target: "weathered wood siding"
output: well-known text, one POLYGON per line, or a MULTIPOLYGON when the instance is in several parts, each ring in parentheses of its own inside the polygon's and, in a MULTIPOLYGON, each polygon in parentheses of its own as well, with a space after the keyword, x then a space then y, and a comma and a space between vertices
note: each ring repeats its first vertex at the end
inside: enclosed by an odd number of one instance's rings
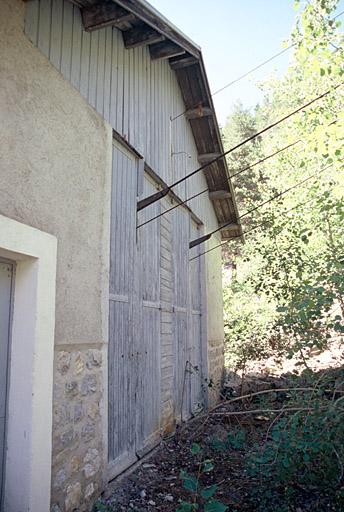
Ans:
MULTIPOLYGON (((161 371, 160 366, 160 322, 161 318, 160 303, 160 221, 156 220, 137 231, 137 246, 138 256, 135 279, 140 288, 138 292, 138 307, 139 313, 136 318, 137 346, 137 364, 138 386, 136 399, 137 403, 137 453, 140 455, 148 450, 159 440, 160 432, 161 401, 160 388, 161 371)), ((144 210, 138 214, 138 224, 160 212, 160 204, 156 203, 150 209, 150 213, 144 210)), ((157 191, 154 185, 145 177, 144 179, 142 195, 147 196, 157 191)))
MULTIPOLYGON (((206 274, 203 259, 188 261, 205 246, 189 250, 189 240, 217 227, 215 213, 206 193, 189 202, 190 211, 184 207, 178 208, 137 230, 136 225, 175 205, 169 197, 136 214, 136 201, 156 191, 156 185, 139 170, 138 159, 116 142, 113 153, 109 325, 109 445, 110 478, 116 475, 157 442, 161 431, 172 429, 175 419, 188 418, 204 405, 203 383, 207 371, 206 326, 204 293, 206 274), (196 217, 203 225, 194 222, 196 217)), ((111 27, 90 33, 83 31, 79 9, 66 0, 31 0, 27 4, 25 32, 30 39, 62 74, 110 124, 119 133, 142 154, 147 163, 168 185, 198 167, 197 152, 189 122, 182 116, 171 122, 185 108, 176 78, 167 61, 152 61, 147 48, 124 49, 121 32, 111 27)), ((173 190, 183 199, 207 188, 204 173, 199 173, 173 190)))
POLYGON ((113 153, 112 198, 109 299, 109 353, 108 357, 109 365, 109 454, 110 470, 114 467, 114 474, 122 470, 136 460, 136 404, 137 374, 136 339, 133 322, 135 310, 133 287, 134 287, 134 268, 136 247, 135 238, 132 234, 136 228, 136 215, 135 210, 137 187, 137 162, 135 158, 114 146, 113 153))
MULTIPOLYGON (((118 144, 114 144, 113 151, 112 204, 110 266, 109 370, 109 448, 110 476, 112 477, 136 460, 137 456, 146 451, 159 440, 161 408, 160 387, 160 243, 159 221, 150 224, 136 234, 136 207, 139 167, 137 159, 118 144)), ((155 187, 144 177, 142 194, 154 193, 155 187)), ((137 222, 143 222, 148 215, 144 210, 138 217, 137 222)), ((153 209, 158 213, 158 203, 153 209)))
MULTIPOLYGON (((171 122, 172 118, 184 111, 185 107, 177 80, 167 61, 151 61, 148 48, 144 47, 125 49, 120 30, 109 27, 88 34, 83 29, 79 8, 72 5, 68 0, 30 0, 27 6, 25 31, 28 37, 50 60, 66 79, 70 81, 99 113, 144 156, 147 162, 161 178, 170 183, 185 175, 186 171, 190 171, 198 167, 196 148, 189 122, 182 116, 171 122)), ((183 198, 207 187, 204 174, 200 173, 176 187, 175 191, 183 198)), ((215 225, 216 221, 211 205, 205 195, 190 202, 193 210, 202 220, 206 216, 208 221, 215 225)))

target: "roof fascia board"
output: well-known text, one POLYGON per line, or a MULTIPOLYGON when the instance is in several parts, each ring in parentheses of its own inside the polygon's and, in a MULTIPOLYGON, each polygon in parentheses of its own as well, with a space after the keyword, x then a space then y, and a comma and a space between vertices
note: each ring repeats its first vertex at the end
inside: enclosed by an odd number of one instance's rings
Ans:
POLYGON ((200 58, 201 54, 201 49, 175 26, 144 0, 114 0, 116 4, 117 4, 129 11, 153 28, 162 34, 168 39, 172 41, 197 58, 200 58))

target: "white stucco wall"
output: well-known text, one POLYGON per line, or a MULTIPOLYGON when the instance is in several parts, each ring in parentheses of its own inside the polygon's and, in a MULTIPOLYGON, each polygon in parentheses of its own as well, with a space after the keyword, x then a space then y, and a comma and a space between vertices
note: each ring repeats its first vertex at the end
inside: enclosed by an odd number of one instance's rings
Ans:
MULTIPOLYGON (((104 399, 104 386, 107 380, 108 298, 112 129, 24 35, 25 2, 21 0, 0 0, 0 214, 54 236, 57 240, 54 392, 53 407, 46 419, 49 424, 53 415, 53 454, 49 446, 45 445, 45 455, 52 461, 53 501, 58 500, 61 510, 68 512, 74 509, 85 510, 102 486, 107 457, 106 438, 103 434, 107 427, 106 406, 104 399), (85 470, 90 458, 98 462, 92 469, 92 477, 85 479, 85 470)), ((36 369, 32 368, 29 377, 35 381, 37 377, 36 369)), ((37 510, 48 510, 45 499, 37 510)), ((39 481, 39 472, 32 475, 32 481, 39 481)), ((50 367, 46 369, 50 376, 52 371, 50 367)))
POLYGON ((0 111, 1 115, 0 134, 0 213, 54 235, 59 241, 57 273, 56 322, 56 344, 106 342, 107 308, 107 299, 104 295, 108 281, 108 240, 110 213, 110 193, 112 134, 110 127, 29 41, 24 34, 24 17, 25 3, 21 0, 0 0, 0 111))

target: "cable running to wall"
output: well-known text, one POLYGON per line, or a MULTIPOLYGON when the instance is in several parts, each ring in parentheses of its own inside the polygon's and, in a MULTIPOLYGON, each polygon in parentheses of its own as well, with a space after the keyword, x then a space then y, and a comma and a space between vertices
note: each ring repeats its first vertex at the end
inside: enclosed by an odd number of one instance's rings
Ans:
POLYGON ((170 190, 191 177, 213 164, 222 159, 227 155, 233 152, 245 144, 252 141, 263 134, 300 112, 304 109, 319 101, 342 86, 344 82, 341 82, 329 90, 314 98, 278 120, 246 139, 236 145, 200 167, 158 192, 138 202, 137 211, 139 211, 147 207, 166 196, 170 190))
MULTIPOLYGON (((308 181, 313 178, 317 176, 328 168, 333 166, 333 162, 319 171, 316 172, 299 182, 274 196, 241 215, 240 215, 238 219, 241 219, 250 214, 269 203, 275 200, 308 181)), ((227 222, 218 228, 209 233, 190 242, 189 247, 190 249, 210 239, 212 235, 224 229, 232 224, 232 222, 227 222)))

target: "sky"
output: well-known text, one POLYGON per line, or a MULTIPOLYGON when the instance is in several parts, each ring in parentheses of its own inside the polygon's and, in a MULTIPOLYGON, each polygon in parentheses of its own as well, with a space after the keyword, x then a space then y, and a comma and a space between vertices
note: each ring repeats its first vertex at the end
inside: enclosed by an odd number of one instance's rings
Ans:
MULTIPOLYGON (((213 92, 230 82, 283 49, 283 42, 288 38, 295 20, 294 0, 150 0, 150 3, 196 43, 201 46, 211 90, 213 92)), ((265 79, 275 73, 279 76, 286 70, 291 53, 290 50, 238 83, 217 94, 213 98, 219 123, 223 126, 235 100, 240 100, 245 107, 252 107, 261 99, 262 93, 256 83, 265 79)), ((344 10, 344 0, 340 0, 337 12, 344 10)))

